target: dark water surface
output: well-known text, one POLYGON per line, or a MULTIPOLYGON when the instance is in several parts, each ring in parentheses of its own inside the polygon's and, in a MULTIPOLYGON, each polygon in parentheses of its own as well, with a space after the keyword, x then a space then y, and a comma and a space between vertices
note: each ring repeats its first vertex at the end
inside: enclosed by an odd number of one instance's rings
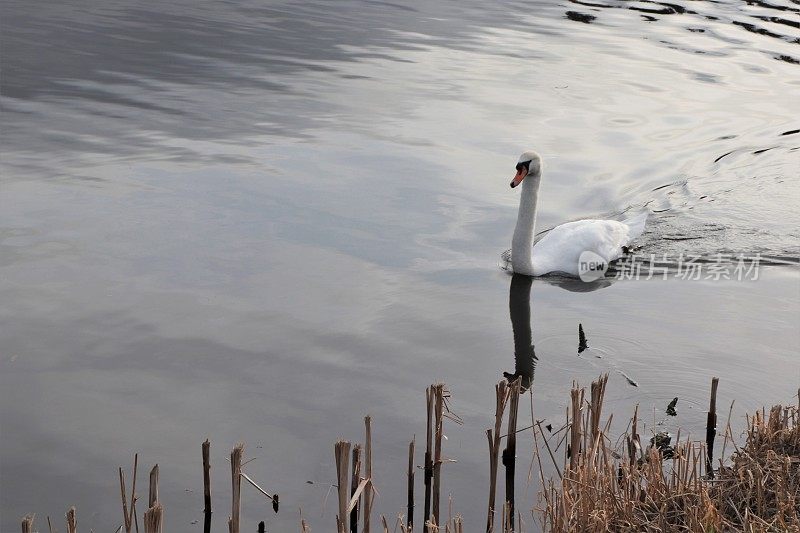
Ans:
MULTIPOLYGON (((282 497, 278 516, 253 491, 245 490, 245 531, 264 518, 275 532, 297 527, 299 506, 316 531, 333 527, 334 498, 322 505, 334 476, 333 440, 361 438, 363 414, 374 416, 377 510, 391 516, 403 510, 406 442, 424 433, 424 387, 438 378, 448 383, 464 426, 447 428, 445 490, 470 524, 482 524, 488 471, 484 430, 493 422, 494 382, 516 369, 508 298, 529 298, 536 366, 532 386, 536 417, 560 422, 572 379, 584 383, 609 370, 608 402, 622 420, 635 404, 658 419, 671 398, 679 396, 677 424, 700 435, 711 375, 720 376, 720 406, 736 400, 735 418, 763 404, 792 401, 800 381, 800 213, 800 5, 790 0, 637 2, 240 2, 4 2, 2 9, 2 177, 0 211, 0 530, 13 531, 27 511, 56 518, 76 504, 82 530, 112 531, 120 524, 116 468, 138 450, 142 466, 159 462, 167 531, 202 530, 201 441, 211 438, 217 530, 226 528, 229 488, 226 455, 236 440, 248 442, 249 474, 282 497), (510 241, 519 197, 507 187, 517 155, 531 147, 546 159, 539 213, 540 228, 583 217, 614 216, 646 206, 652 213, 639 253, 666 256, 762 255, 758 281, 655 279, 602 284, 541 280, 510 294, 511 277, 497 266, 510 241), (578 324, 582 324, 590 347, 577 357, 578 324)), ((534 506, 536 485, 525 488, 530 437, 520 440, 520 507, 534 506)))

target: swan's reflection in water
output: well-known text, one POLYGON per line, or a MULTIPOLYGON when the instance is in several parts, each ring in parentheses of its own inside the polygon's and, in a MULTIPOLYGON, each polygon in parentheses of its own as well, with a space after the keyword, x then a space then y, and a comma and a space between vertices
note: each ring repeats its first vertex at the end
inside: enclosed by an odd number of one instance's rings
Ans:
POLYGON ((527 391, 532 383, 537 359, 532 339, 530 299, 533 277, 517 274, 513 274, 511 281, 509 295, 509 307, 514 339, 515 370, 513 374, 506 372, 502 373, 510 382, 520 377, 522 392, 527 391))
MULTIPOLYGON (((514 339, 514 346, 515 368, 513 373, 503 372, 504 377, 510 382, 521 376, 522 393, 526 391, 531 387, 538 358, 536 354, 532 337, 531 316, 531 290, 534 277, 518 274, 512 274, 509 293, 509 307, 514 339)), ((610 279, 602 279, 591 282, 586 282, 573 278, 554 276, 545 276, 538 279, 571 292, 590 292, 610 286, 614 281, 610 279)))
MULTIPOLYGON (((571 292, 591 292, 611 286, 616 280, 613 278, 607 277, 588 282, 576 278, 554 275, 537 278, 549 284, 571 292)), ((513 279, 512 281, 512 292, 513 290, 513 279)))

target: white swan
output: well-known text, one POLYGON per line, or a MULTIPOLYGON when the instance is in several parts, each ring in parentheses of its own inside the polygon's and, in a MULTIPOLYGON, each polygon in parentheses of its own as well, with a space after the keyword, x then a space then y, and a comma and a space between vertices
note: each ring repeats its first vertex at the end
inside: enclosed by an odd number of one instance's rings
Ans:
POLYGON ((511 260, 513 272, 533 276, 557 272, 577 277, 579 273, 579 258, 583 252, 592 252, 602 258, 606 264, 622 256, 626 247, 643 232, 647 216, 646 212, 621 222, 612 220, 581 220, 556 226, 534 245, 536 210, 542 170, 541 157, 534 151, 526 151, 520 157, 516 166, 517 172, 511 184, 512 189, 522 183, 518 218, 512 241, 511 260))

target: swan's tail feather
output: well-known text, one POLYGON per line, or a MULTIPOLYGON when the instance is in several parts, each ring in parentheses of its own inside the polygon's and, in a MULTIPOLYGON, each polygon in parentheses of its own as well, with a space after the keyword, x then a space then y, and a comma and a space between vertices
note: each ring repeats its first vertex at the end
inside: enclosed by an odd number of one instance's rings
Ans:
POLYGON ((649 212, 645 211, 622 221, 629 229, 629 239, 633 240, 639 237, 644 231, 649 212))

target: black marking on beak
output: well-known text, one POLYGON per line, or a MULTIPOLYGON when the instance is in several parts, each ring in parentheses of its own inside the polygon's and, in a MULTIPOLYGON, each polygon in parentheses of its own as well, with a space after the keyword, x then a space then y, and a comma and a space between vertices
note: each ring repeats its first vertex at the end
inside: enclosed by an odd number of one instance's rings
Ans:
MULTIPOLYGON (((529 172, 529 166, 532 160, 520 162, 515 166, 518 176, 524 169, 526 177, 529 172)), ((511 188, 517 187, 515 183, 516 175, 510 184, 511 188)))

